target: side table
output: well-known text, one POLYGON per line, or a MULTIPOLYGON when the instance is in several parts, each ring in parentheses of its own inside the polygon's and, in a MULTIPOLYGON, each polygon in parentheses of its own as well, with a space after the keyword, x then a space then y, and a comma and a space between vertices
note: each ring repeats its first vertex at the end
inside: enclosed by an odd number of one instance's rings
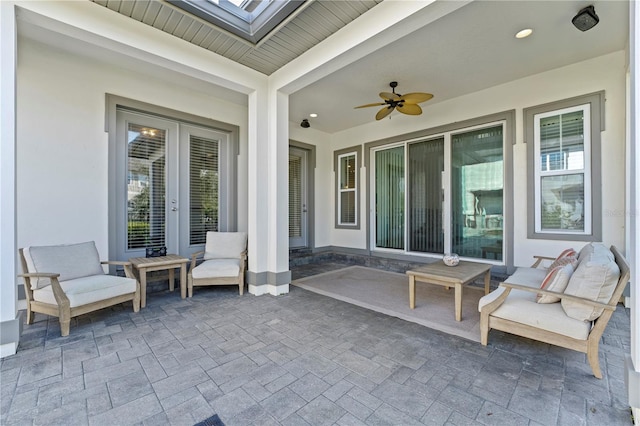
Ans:
POLYGON ((409 278, 409 303, 410 309, 415 309, 415 285, 416 281, 439 285, 448 288, 452 285, 455 289, 455 297, 454 301, 455 311, 455 321, 461 321, 462 317, 462 298, 463 286, 484 275, 484 287, 485 295, 489 293, 491 272, 491 265, 466 261, 462 261, 455 267, 446 266, 443 262, 436 262, 411 270, 405 271, 409 278))
POLYGON ((169 287, 170 291, 174 291, 175 269, 180 267, 180 281, 181 299, 186 298, 186 288, 187 282, 186 275, 186 265, 189 260, 181 256, 174 254, 169 254, 165 256, 153 257, 138 257, 129 259, 134 269, 138 271, 141 289, 141 308, 146 307, 147 272, 163 270, 168 270, 169 274, 169 287))

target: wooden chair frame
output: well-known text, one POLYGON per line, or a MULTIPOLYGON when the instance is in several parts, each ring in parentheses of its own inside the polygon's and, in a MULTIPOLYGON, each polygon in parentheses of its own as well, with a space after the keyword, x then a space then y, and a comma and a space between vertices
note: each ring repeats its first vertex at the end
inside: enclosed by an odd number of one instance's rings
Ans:
MULTIPOLYGON (((25 291, 27 299, 27 314, 26 323, 31 325, 34 321, 34 314, 37 312, 57 317, 59 318, 62 336, 68 336, 70 329, 70 322, 71 318, 131 300, 133 303, 133 311, 138 312, 140 308, 140 283, 134 276, 130 262, 112 261, 102 261, 101 264, 123 266, 126 277, 136 279, 136 290, 135 292, 122 295, 81 306, 71 308, 69 299, 62 288, 58 279, 61 274, 55 273, 25 273, 18 275, 25 279, 25 291), (31 285, 31 278, 50 278, 53 292, 57 305, 40 302, 34 300, 31 285)), ((22 247, 19 251, 19 255, 23 272, 28 270, 22 247)))
POLYGON ((239 258, 240 262, 239 273, 237 276, 221 277, 193 278, 192 273, 193 269, 197 266, 197 262, 198 258, 204 255, 205 251, 193 253, 192 256, 190 267, 188 274, 188 297, 192 297, 193 293, 193 287, 196 286, 231 285, 239 285, 239 295, 243 295, 245 280, 244 278, 245 274, 247 252, 246 250, 241 253, 239 258))
MULTIPOLYGON (((603 333, 615 309, 630 278, 630 269, 628 264, 615 246, 611 246, 611 250, 620 269, 620 276, 615 289, 608 303, 600 303, 587 299, 561 293, 543 290, 519 284, 503 283, 499 284, 506 289, 497 299, 481 308, 481 344, 485 346, 488 344, 488 334, 491 329, 500 330, 512 334, 581 352, 586 354, 590 366, 595 377, 602 379, 602 374, 599 364, 599 343, 603 333), (552 295, 562 299, 572 300, 595 307, 604 309, 603 313, 595 320, 586 340, 581 340, 544 330, 528 325, 496 317, 491 315, 506 299, 512 289, 547 295, 552 295)), ((535 256, 539 260, 533 265, 537 266, 543 260, 554 259, 542 256, 535 256)))

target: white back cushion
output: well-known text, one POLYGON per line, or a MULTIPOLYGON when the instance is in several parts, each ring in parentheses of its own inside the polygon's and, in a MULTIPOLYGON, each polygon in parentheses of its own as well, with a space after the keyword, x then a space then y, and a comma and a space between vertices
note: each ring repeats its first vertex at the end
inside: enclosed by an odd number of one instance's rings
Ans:
POLYGON ((207 231, 204 260, 226 258, 239 258, 242 252, 246 251, 247 241, 247 233, 243 232, 219 232, 207 231))
MULTIPOLYGON (((26 247, 23 251, 29 272, 34 273, 38 272, 45 273, 56 273, 60 274, 58 281, 65 281, 93 275, 104 275, 104 271, 100 263, 99 255, 94 241, 84 243, 48 246, 34 246, 26 247)), ((37 280, 31 279, 31 286, 33 290, 50 285, 50 279, 46 278, 38 278, 37 280)))
MULTIPOLYGON (((594 244, 594 251, 584 257, 571 277, 564 293, 603 303, 609 302, 620 277, 620 270, 614 259, 614 255, 605 246, 605 250, 594 244)), ((592 321, 599 317, 604 310, 580 303, 563 299, 562 306, 568 316, 583 321, 592 321)))

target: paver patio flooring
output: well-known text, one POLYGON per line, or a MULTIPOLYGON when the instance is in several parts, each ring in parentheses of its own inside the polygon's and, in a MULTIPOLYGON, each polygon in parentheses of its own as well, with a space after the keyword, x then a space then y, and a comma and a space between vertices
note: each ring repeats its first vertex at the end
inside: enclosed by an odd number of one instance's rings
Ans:
POLYGON ((624 384, 624 356, 629 350, 629 310, 619 306, 608 326, 600 346, 600 358, 604 379, 598 380, 592 374, 583 354, 492 331, 488 347, 291 286, 290 294, 279 296, 239 296, 233 287, 197 289, 191 299, 181 300, 178 292, 150 293, 146 308, 135 314, 128 304, 73 319, 70 336, 61 338, 57 319, 36 314, 36 323, 25 327, 18 354, 1 360, 1 424, 6 425, 47 424, 74 425, 192 425, 215 414, 227 425, 554 425, 632 425, 624 384))

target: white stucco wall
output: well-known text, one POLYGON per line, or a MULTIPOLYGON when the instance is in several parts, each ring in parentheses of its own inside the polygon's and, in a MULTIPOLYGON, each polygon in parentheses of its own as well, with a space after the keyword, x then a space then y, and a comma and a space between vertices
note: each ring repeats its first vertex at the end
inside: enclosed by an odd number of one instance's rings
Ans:
POLYGON ((105 131, 105 94, 109 93, 168 108, 240 126, 240 156, 238 160, 238 227, 245 230, 247 225, 247 107, 216 98, 203 92, 180 86, 178 77, 169 81, 141 75, 132 70, 53 48, 28 39, 20 38, 18 43, 17 168, 17 246, 61 243, 94 240, 102 257, 106 258, 108 251, 108 135, 105 131))
MULTIPOLYGON (((377 140, 508 110, 516 110, 516 143, 513 148, 514 166, 514 203, 517 212, 527 207, 526 145, 523 141, 523 108, 534 106, 603 90, 606 96, 605 113, 605 130, 602 134, 602 192, 603 242, 624 248, 625 174, 625 54, 623 50, 594 59, 525 78, 444 102, 425 103, 423 107, 424 113, 418 117, 394 113, 391 119, 386 119, 333 134, 331 138, 333 150, 377 140)), ((515 245, 514 262, 516 266, 530 264, 533 254, 554 254, 569 246, 579 249, 584 243, 567 241, 527 240, 527 215, 515 216, 515 245)), ((328 228, 319 231, 330 236, 330 245, 358 248, 366 248, 366 229, 356 230, 335 229, 331 224, 328 228)), ((365 222, 368 209, 363 200, 360 219, 365 222)), ((333 189, 324 202, 333 205, 333 189)), ((366 183, 366 172, 361 173, 363 188, 366 183)), ((437 87, 433 89, 437 101, 437 87)))

